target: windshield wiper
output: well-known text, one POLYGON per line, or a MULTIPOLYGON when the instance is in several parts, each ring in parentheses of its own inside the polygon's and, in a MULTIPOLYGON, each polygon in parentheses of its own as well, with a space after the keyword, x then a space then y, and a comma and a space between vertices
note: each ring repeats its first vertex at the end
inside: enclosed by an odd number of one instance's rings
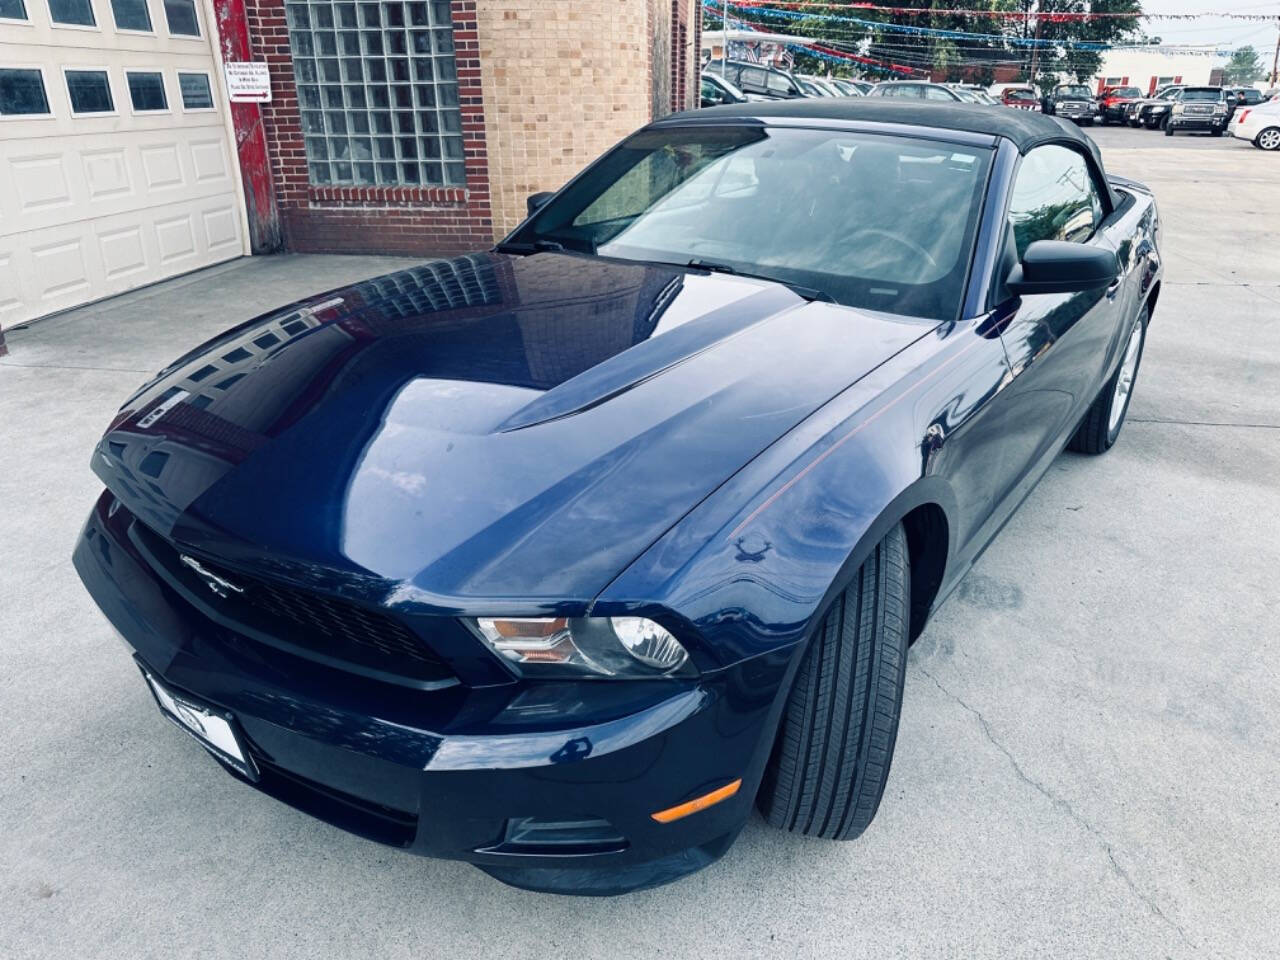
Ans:
POLYGON ((807 301, 835 302, 831 295, 820 289, 795 283, 765 274, 740 271, 730 264, 698 258, 692 258, 684 265, 690 268, 754 279, 758 279, 781 284, 807 301))
POLYGON ((537 252, 562 252, 566 249, 560 242, 547 239, 539 239, 529 243, 503 243, 495 246, 494 250, 501 253, 518 254, 527 254, 537 252))

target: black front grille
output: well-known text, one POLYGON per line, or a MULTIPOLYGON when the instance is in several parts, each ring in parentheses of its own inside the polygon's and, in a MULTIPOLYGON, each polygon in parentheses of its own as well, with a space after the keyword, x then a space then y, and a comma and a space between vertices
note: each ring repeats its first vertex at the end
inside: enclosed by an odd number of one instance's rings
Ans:
POLYGON ((384 615, 340 600, 259 579, 249 579, 227 570, 224 576, 244 583, 244 600, 266 613, 285 618, 342 645, 358 646, 381 658, 392 659, 402 658, 422 664, 439 664, 440 660, 419 639, 400 623, 384 615))
POLYGON ((335 666, 347 666, 362 674, 395 681, 404 680, 415 686, 456 681, 454 674, 435 652, 403 623, 375 609, 351 601, 226 567, 205 557, 187 556, 150 530, 135 521, 131 535, 157 568, 182 587, 187 596, 233 629, 247 636, 335 666))

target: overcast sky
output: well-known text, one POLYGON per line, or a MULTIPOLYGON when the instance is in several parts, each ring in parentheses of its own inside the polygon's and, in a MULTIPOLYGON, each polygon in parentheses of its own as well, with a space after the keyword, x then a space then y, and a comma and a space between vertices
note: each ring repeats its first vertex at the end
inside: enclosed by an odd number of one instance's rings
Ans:
POLYGON ((1280 18, 1280 0, 1264 3, 1254 0, 1241 0, 1239 4, 1221 0, 1144 0, 1143 8, 1146 13, 1201 13, 1215 10, 1254 14, 1271 14, 1274 18, 1268 23, 1210 18, 1187 21, 1147 20, 1145 24, 1148 33, 1168 43, 1186 44, 1212 43, 1232 48, 1248 44, 1265 53, 1268 68, 1277 38, 1276 18, 1280 18))

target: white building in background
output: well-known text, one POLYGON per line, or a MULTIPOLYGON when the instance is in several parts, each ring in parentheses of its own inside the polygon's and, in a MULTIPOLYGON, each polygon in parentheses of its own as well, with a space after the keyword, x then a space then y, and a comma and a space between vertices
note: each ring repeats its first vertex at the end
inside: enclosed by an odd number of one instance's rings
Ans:
POLYGON ((1105 52, 1098 72, 1091 85, 1100 90, 1104 86, 1135 86, 1149 94, 1165 84, 1179 83, 1194 85, 1207 85, 1211 83, 1211 73, 1225 64, 1225 58, 1211 55, 1170 53, 1157 50, 1119 49, 1105 52))

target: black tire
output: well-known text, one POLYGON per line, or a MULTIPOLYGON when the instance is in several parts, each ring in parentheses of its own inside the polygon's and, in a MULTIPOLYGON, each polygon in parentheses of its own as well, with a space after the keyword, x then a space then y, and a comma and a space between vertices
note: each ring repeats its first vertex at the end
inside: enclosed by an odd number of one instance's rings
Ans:
POLYGON ((1164 134, 1167 136, 1174 136, 1174 128, 1166 121, 1164 128, 1164 134))
MULTIPOLYGON (((1132 385, 1123 399, 1124 406, 1114 428, 1109 428, 1113 405, 1116 401, 1116 385, 1121 373, 1124 357, 1123 351, 1121 361, 1092 404, 1068 445, 1068 450, 1093 455, 1103 454, 1114 445, 1124 425, 1132 395, 1132 385)), ((1132 376, 1132 383, 1136 383, 1136 378, 1140 368, 1148 319, 1148 309, 1144 306, 1136 322, 1142 327, 1136 361, 1132 376)))
POLYGON ((1215 128, 1215 129, 1211 130, 1211 136, 1216 137, 1221 137, 1223 134, 1223 130, 1215 128))
POLYGON ((860 835, 875 817, 888 777, 896 738, 903 694, 908 643, 909 569, 905 533, 900 523, 877 545, 846 590, 832 603, 804 654, 783 714, 775 746, 756 801, 768 823, 797 834, 848 841, 860 835))

